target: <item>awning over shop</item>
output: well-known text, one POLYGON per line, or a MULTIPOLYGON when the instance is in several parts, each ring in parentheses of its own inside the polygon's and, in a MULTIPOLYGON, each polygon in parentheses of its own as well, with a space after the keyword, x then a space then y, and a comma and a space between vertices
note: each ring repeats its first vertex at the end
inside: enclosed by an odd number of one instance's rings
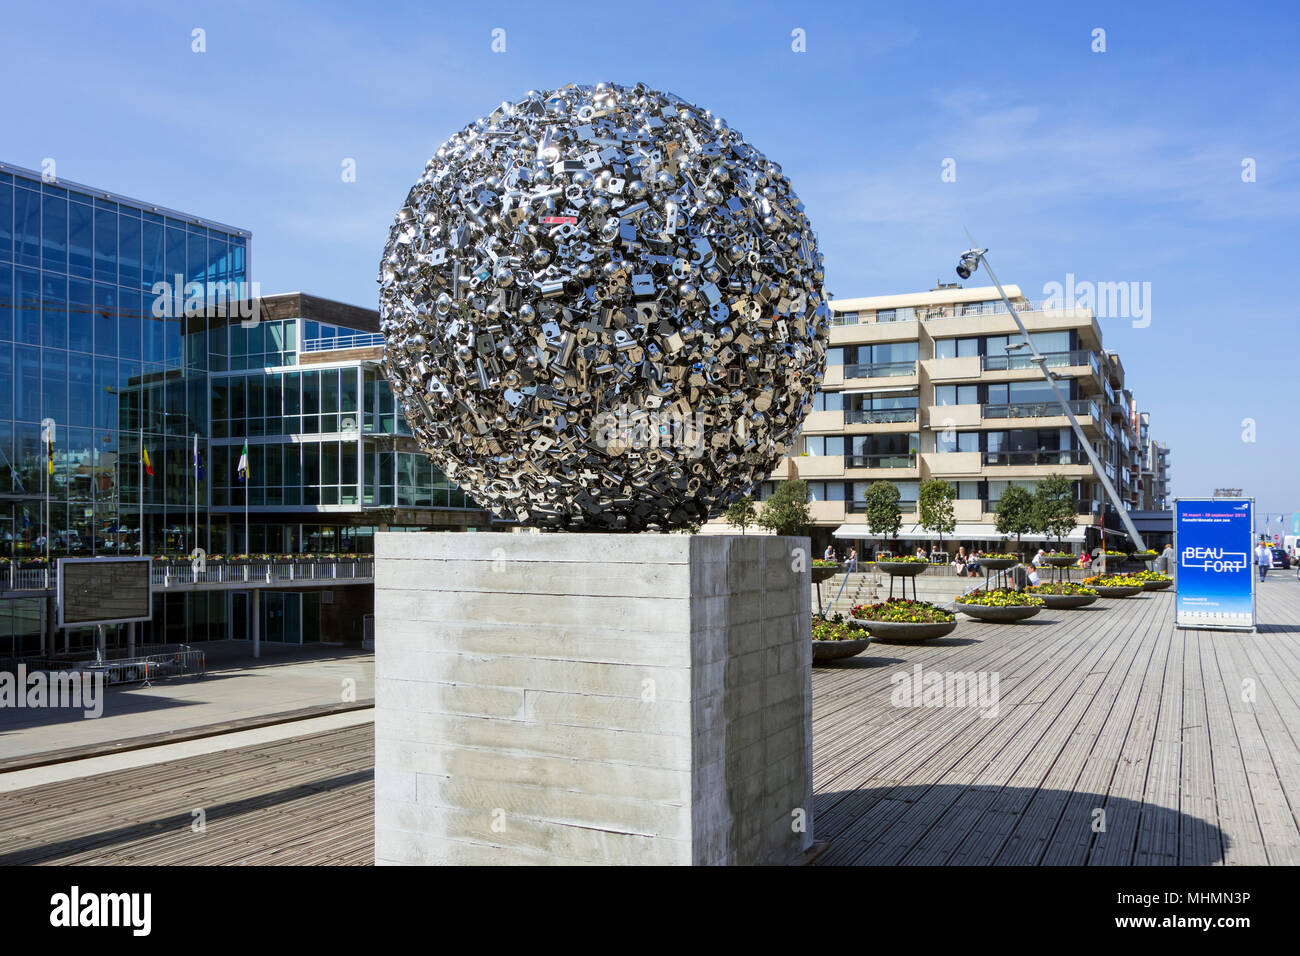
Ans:
MULTIPOLYGON (((923 528, 917 524, 904 524, 896 535, 886 536, 872 534, 864 522, 840 525, 832 534, 834 538, 863 541, 888 539, 937 541, 940 537, 939 533, 923 528)), ((998 533, 991 524, 958 523, 952 533, 946 533, 942 536, 945 541, 957 540, 996 541, 1016 538, 998 533)), ((1077 525, 1072 532, 1061 539, 1066 543, 1080 543, 1084 541, 1084 528, 1077 525)), ((1022 541, 1056 541, 1055 537, 1040 535, 1026 534, 1020 537, 1022 541)))

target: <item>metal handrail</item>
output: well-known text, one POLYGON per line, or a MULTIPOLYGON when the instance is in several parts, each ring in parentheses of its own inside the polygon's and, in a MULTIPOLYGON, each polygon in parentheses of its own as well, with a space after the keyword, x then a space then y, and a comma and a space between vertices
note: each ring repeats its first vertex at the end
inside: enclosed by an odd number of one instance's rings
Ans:
POLYGON ((857 563, 856 555, 850 562, 839 590, 834 598, 822 609, 822 616, 824 617, 831 606, 835 605, 838 601, 847 585, 850 576, 853 572, 857 563))
POLYGON ((350 335, 305 340, 301 348, 301 352, 313 352, 349 348, 371 347, 384 345, 385 339, 383 333, 358 333, 350 335))

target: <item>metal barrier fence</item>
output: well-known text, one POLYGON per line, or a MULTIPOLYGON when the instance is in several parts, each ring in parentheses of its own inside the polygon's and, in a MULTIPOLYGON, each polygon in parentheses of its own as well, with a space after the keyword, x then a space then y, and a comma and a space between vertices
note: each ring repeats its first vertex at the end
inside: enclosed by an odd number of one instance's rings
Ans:
POLYGON ((206 673, 206 652, 177 644, 178 650, 103 661, 85 660, 76 661, 47 659, 26 662, 29 670, 39 670, 60 672, 67 671, 88 674, 102 673, 106 684, 141 683, 147 686, 155 680, 185 676, 203 677, 206 673))

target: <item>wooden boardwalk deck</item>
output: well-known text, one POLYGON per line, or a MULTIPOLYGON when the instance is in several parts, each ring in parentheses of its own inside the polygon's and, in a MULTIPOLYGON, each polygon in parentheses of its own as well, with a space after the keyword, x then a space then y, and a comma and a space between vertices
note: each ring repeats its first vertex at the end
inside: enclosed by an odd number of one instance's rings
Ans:
MULTIPOLYGON (((902 865, 1300 864, 1300 582, 1276 574, 1260 591, 1260 634, 1175 630, 1170 593, 1102 603, 1115 609, 1047 612, 1021 625, 989 625, 965 620, 951 638, 928 646, 873 645, 865 657, 814 670, 814 836, 830 845, 817 864, 902 865), (984 672, 998 675, 998 715, 985 718, 978 707, 894 707, 891 677, 919 665, 926 672, 984 672)), ((0 863, 366 864, 372 861, 373 732, 367 725, 0 794, 0 863), (190 829, 196 807, 206 811, 206 832, 190 829)))

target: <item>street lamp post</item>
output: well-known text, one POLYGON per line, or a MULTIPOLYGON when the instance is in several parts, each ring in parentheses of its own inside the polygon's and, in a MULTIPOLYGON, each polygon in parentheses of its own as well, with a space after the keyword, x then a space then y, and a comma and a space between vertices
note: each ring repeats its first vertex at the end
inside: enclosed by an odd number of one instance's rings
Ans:
MULTIPOLYGON (((1137 549, 1144 550, 1145 545, 1113 485, 1107 476, 1092 446, 1055 379, 1047 367, 1045 358, 1035 347, 1027 330, 992 269, 987 257, 987 249, 975 247, 963 252, 956 270, 960 278, 966 279, 977 270, 981 261, 999 293, 1005 306, 1022 334, 1024 343, 1030 350, 1032 362, 1037 365, 1064 411, 1078 440, 1086 453, 1090 463, 1137 549)), ((1102 545, 1104 555, 1105 545, 1104 539, 1102 545)))

